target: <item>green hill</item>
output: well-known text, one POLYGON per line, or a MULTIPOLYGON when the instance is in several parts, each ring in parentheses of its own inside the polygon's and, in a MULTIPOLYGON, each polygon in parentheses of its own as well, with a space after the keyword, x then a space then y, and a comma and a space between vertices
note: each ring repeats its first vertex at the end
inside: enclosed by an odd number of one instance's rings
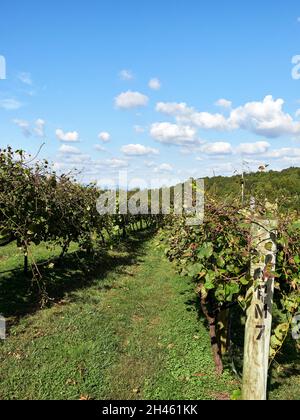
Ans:
MULTIPOLYGON (((280 172, 274 171, 250 173, 246 173, 244 178, 245 192, 245 197, 248 202, 253 195, 258 200, 266 198, 272 202, 278 201, 279 207, 284 210, 289 209, 298 211, 300 206, 300 168, 289 168, 280 172)), ((217 197, 227 201, 232 199, 241 197, 242 185, 242 175, 236 175, 231 177, 226 177, 222 176, 210 178, 205 178, 206 192, 217 197)))

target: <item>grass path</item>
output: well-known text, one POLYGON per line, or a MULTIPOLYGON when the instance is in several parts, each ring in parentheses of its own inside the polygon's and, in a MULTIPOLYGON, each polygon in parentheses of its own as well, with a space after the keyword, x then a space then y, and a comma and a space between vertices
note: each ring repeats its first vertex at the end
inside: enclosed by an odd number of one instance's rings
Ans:
POLYGON ((229 393, 236 386, 226 372, 221 381, 217 380, 211 359, 209 341, 204 327, 197 319, 197 314, 191 301, 194 297, 192 286, 176 275, 170 263, 165 260, 154 239, 144 244, 133 256, 125 252, 112 253, 110 262, 112 270, 104 276, 96 277, 90 285, 66 294, 65 298, 49 309, 39 311, 22 319, 16 327, 12 328, 9 339, 0 345, 0 399, 77 399, 81 398, 104 399, 212 399, 228 397, 229 393), (119 265, 123 257, 127 264, 119 265))
MULTIPOLYGON (((11 329, 9 339, 0 344, 0 399, 196 399, 228 399, 233 391, 240 387, 227 370, 221 379, 215 376, 208 335, 195 309, 193 285, 176 274, 171 264, 165 259, 154 238, 146 241, 135 241, 125 250, 113 251, 91 271, 90 277, 71 264, 55 271, 56 281, 51 289, 59 288, 61 280, 69 282, 68 287, 64 284, 64 295, 51 308, 38 311, 22 318, 18 324, 11 329), (69 287, 75 283, 76 287, 69 287)), ((277 389, 273 397, 299 396, 298 376, 289 384, 277 389)), ((17 263, 16 251, 10 248, 0 254, 0 269, 7 269, 17 263)), ((22 275, 18 272, 14 278, 2 276, 0 287, 5 288, 20 281, 22 275)), ((38 259, 46 259, 48 251, 39 249, 38 259)), ((6 303, 3 310, 9 310, 6 303)), ((55 290, 60 297, 60 290, 55 290)), ((16 307, 21 307, 18 300, 16 307)))

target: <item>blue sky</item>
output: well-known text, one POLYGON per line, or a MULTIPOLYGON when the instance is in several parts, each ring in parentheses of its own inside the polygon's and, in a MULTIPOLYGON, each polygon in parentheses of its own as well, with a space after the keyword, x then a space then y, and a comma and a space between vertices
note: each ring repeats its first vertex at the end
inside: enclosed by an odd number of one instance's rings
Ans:
POLYGON ((67 171, 75 167, 81 170, 81 178, 85 181, 114 177, 118 170, 128 168, 130 177, 157 178, 157 183, 176 178, 183 180, 191 176, 199 177, 216 174, 228 175, 240 170, 244 159, 250 168, 255 169, 262 163, 267 163, 274 169, 300 165, 300 70, 296 68, 300 54, 300 3, 292 0, 239 2, 218 0, 213 2, 194 0, 158 1, 114 0, 58 1, 10 0, 1 3, 0 53, 6 60, 6 80, 0 80, 0 148, 9 144, 35 154, 41 144, 45 143, 40 155, 51 160, 58 171, 67 171))

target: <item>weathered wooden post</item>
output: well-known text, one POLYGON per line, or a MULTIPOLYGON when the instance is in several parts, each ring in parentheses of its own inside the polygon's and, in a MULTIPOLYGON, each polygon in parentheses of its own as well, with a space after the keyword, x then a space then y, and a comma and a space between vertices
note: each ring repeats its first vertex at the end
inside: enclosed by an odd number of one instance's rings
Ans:
POLYGON ((0 313, 0 340, 5 340, 6 338, 6 320, 0 313))
POLYGON ((274 289, 274 274, 276 263, 276 258, 277 248, 276 244, 277 228, 277 221, 267 219, 264 217, 255 216, 252 225, 252 242, 254 253, 251 264, 251 276, 254 280, 252 301, 247 312, 247 317, 245 335, 244 360, 243 385, 243 400, 267 400, 267 391, 271 332, 272 322, 272 312, 274 289))

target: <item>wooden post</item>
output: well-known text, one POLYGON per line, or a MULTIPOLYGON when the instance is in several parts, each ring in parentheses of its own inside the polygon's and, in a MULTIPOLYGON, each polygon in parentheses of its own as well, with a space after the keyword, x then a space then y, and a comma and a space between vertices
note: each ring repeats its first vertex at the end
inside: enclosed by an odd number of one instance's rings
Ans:
POLYGON ((0 314, 0 340, 5 340, 6 338, 6 321, 4 317, 0 314))
POLYGON ((267 394, 270 345, 272 321, 272 313, 274 290, 274 274, 276 263, 276 258, 277 248, 276 243, 277 225, 277 221, 273 220, 267 220, 262 217, 256 217, 252 224, 252 242, 254 253, 251 265, 251 276, 254 280, 254 284, 251 293, 253 293, 252 301, 247 312, 247 317, 245 335, 244 360, 243 385, 243 400, 267 400, 267 394))

